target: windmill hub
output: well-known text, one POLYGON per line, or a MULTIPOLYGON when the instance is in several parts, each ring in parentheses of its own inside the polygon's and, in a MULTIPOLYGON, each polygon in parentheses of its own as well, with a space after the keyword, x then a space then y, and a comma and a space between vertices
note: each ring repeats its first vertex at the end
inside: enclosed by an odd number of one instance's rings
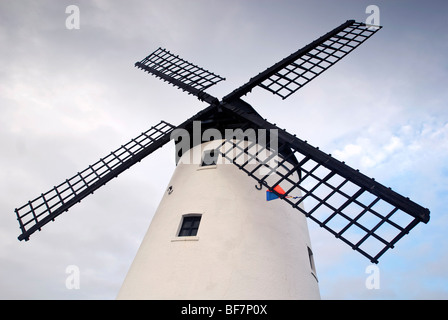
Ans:
MULTIPOLYGON (((209 141, 252 141, 256 149, 254 152, 258 153, 267 152, 266 147, 269 141, 269 150, 274 152, 278 151, 278 129, 266 129, 262 128, 256 129, 249 127, 244 130, 240 127, 228 128, 224 128, 222 123, 218 123, 212 120, 204 121, 193 121, 192 126, 192 130, 182 129, 174 129, 171 134, 171 139, 175 141, 176 145, 176 154, 179 158, 193 147, 209 141), (208 128, 203 130, 203 123, 208 128)), ((188 163, 200 164, 202 160, 201 154, 193 153, 197 158, 183 157, 183 161, 188 161, 188 163)), ((258 163, 256 158, 252 158, 248 160, 254 164, 258 163)), ((231 164, 226 158, 222 158, 223 163, 231 164)), ((216 150, 217 154, 222 151, 216 150)))

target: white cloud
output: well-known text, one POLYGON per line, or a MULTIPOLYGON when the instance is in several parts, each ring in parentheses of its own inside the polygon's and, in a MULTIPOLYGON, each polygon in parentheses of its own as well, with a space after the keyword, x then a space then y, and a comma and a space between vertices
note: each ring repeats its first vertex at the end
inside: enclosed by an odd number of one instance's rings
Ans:
POLYGON ((391 153, 403 147, 403 144, 400 138, 395 136, 394 136, 392 137, 391 138, 389 144, 384 147, 384 148, 387 152, 391 153))
POLYGON ((349 143, 348 145, 344 146, 343 150, 337 150, 334 152, 334 156, 337 158, 342 159, 347 159, 355 156, 359 156, 362 152, 363 149, 362 146, 349 143))

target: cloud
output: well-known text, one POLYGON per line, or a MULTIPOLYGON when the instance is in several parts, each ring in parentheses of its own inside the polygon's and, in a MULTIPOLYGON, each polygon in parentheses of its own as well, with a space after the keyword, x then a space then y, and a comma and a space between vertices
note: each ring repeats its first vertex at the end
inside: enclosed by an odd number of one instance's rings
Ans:
POLYGON ((374 167, 385 161, 398 148, 402 146, 400 138, 393 136, 383 145, 376 137, 375 139, 364 137, 358 137, 356 140, 356 144, 350 143, 346 145, 340 150, 335 150, 333 153, 334 156, 342 161, 345 161, 351 164, 358 163, 358 167, 361 169, 365 169, 374 167))
POLYGON ((390 128, 373 126, 356 138, 355 143, 351 142, 333 151, 335 157, 361 169, 367 169, 377 167, 383 170, 389 168, 394 171, 402 171, 418 170, 430 156, 444 158, 448 155, 447 152, 448 146, 447 141, 448 125, 442 120, 432 117, 428 117, 423 122, 408 124, 398 127, 391 126, 390 128), (423 154, 422 149, 426 150, 423 154), (398 167, 393 164, 399 164, 398 167))

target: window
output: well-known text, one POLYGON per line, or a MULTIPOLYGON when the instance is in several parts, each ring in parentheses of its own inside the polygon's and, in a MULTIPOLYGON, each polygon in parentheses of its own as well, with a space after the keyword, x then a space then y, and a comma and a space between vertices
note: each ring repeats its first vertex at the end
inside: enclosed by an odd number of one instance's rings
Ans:
POLYGON ((182 224, 178 235, 179 237, 192 236, 196 236, 197 234, 201 218, 201 215, 185 215, 187 216, 183 216, 182 224))
POLYGON ((207 166, 215 166, 217 163, 218 156, 219 154, 218 150, 212 149, 213 150, 208 150, 204 151, 201 164, 202 167, 207 166))
POLYGON ((313 253, 312 251, 308 246, 307 250, 308 248, 308 253, 311 269, 314 274, 316 273, 316 271, 314 262, 313 253))
POLYGON ((311 273, 312 275, 318 283, 317 273, 316 270, 313 256, 313 252, 312 252, 311 248, 307 247, 307 248, 311 270, 311 273))

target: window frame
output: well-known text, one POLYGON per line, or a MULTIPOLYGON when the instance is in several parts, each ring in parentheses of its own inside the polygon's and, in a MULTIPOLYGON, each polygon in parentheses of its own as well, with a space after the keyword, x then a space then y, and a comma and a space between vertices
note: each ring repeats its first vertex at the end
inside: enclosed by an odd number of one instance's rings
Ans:
POLYGON ((204 150, 202 154, 200 166, 202 168, 216 168, 217 162, 218 164, 219 150, 217 149, 207 149, 209 150, 204 150), (210 155, 213 153, 213 156, 210 155), (208 160, 207 162, 205 161, 208 160), (211 159, 211 163, 210 161, 211 159))
POLYGON ((198 235, 199 228, 202 218, 202 214, 186 214, 184 215, 183 215, 179 226, 176 235, 177 238, 182 238, 197 237, 198 235), (197 221, 197 227, 194 227, 194 224, 193 225, 189 227, 185 227, 184 224, 185 224, 187 220, 191 220, 193 219, 197 220, 192 223, 194 223, 197 221), (186 235, 182 235, 182 234, 184 230, 188 230, 188 234, 186 235), (196 229, 196 231, 195 232, 192 230, 196 229))
POLYGON ((313 275, 316 280, 317 281, 318 281, 316 269, 315 265, 313 252, 311 248, 308 246, 307 245, 307 250, 310 266, 311 270, 311 274, 313 275))

